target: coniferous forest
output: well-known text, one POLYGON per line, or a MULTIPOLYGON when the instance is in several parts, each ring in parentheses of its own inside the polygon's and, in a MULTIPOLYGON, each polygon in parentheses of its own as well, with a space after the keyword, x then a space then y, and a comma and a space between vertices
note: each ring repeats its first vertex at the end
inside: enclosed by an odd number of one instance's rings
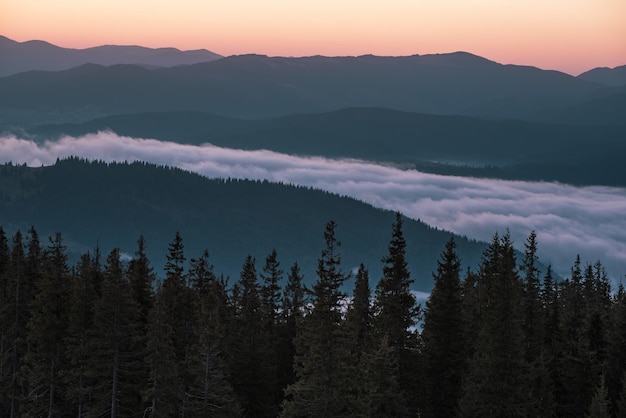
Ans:
POLYGON ((134 257, 126 261, 117 248, 104 255, 97 249, 82 255, 75 265, 70 265, 61 234, 42 240, 34 228, 9 236, 0 228, 0 409, 2 416, 167 417, 613 417, 626 416, 626 292, 621 285, 614 290, 600 261, 588 265, 575 256, 569 277, 561 280, 549 269, 539 272, 536 235, 530 232, 522 259, 517 259, 509 234, 494 235, 477 270, 463 270, 452 237, 441 251, 429 300, 421 307, 410 290, 411 280, 401 217, 398 213, 391 229, 388 252, 382 255, 381 271, 368 271, 362 264, 356 273, 352 293, 344 290, 349 274, 341 265, 341 227, 331 220, 323 232, 325 246, 320 248, 314 285, 305 287, 298 264, 283 266, 275 250, 260 261, 250 255, 243 260, 239 278, 217 276, 209 252, 186 254, 183 237, 177 232, 168 246, 162 273, 154 270, 146 254, 147 242, 139 236, 134 257))

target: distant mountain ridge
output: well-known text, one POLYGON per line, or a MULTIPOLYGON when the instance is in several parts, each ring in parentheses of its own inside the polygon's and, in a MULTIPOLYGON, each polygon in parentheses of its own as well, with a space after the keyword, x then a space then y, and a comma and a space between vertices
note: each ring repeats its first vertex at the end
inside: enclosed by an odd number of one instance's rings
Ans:
POLYGON ((626 86, 626 65, 615 67, 614 68, 602 67, 592 69, 581 74, 577 77, 586 80, 611 86, 626 86))
POLYGON ((194 64, 218 59, 223 57, 206 49, 182 51, 175 48, 149 48, 138 46, 128 46, 106 45, 82 49, 63 48, 44 41, 32 40, 34 41, 18 42, 0 35, 0 77, 33 70, 52 71, 67 70, 88 63, 104 65, 127 64, 133 64, 157 67, 167 67, 194 64))
MULTIPOLYGON (((605 86, 554 71, 545 71, 538 68, 499 64, 471 54, 459 52, 449 54, 397 57, 362 56, 358 57, 319 57, 290 58, 253 55, 233 56, 198 64, 150 70, 134 65, 91 66, 56 72, 26 72, 0 79, 0 106, 7 115, 14 111, 29 112, 39 117, 48 110, 64 109, 77 119, 85 109, 103 115, 152 111, 193 110, 244 118, 265 118, 297 113, 323 112, 350 107, 381 107, 420 113, 451 114, 497 117, 510 117, 538 109, 556 107, 610 94, 612 90, 605 86)), ((53 120, 63 121, 63 115, 57 113, 53 120)))

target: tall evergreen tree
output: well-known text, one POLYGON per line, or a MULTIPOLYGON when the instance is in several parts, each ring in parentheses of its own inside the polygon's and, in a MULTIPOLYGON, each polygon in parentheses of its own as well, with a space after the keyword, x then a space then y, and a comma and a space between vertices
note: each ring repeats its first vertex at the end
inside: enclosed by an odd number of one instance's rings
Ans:
POLYGON ((136 356, 143 354, 143 350, 139 349, 142 342, 138 335, 142 335, 139 319, 139 308, 132 297, 128 280, 120 256, 120 248, 114 248, 107 258, 103 276, 101 295, 94 307, 92 335, 90 340, 91 370, 94 385, 92 410, 93 415, 100 416, 106 414, 114 417, 128 415, 135 412, 138 407, 137 400, 140 390, 133 378, 142 367, 143 358, 136 356))
MULTIPOLYGON (((26 275, 26 258, 23 240, 21 232, 17 231, 13 237, 9 263, 4 273, 0 273, 4 278, 3 291, 5 300, 0 305, 0 318, 2 341, 2 355, 0 369, 2 379, 0 383, 7 397, 8 404, 6 409, 11 417, 19 416, 19 401, 24 395, 23 383, 20 378, 20 370, 26 349, 27 325, 30 315, 30 308, 33 296, 31 291, 34 287, 30 281, 31 277, 26 275)), ((0 243, 1 248, 5 245, 0 243)))
POLYGON ((27 381, 27 391, 29 402, 24 406, 23 413, 30 416, 46 416, 50 417, 64 415, 67 411, 65 402, 61 377, 65 369, 67 360, 65 342, 67 331, 70 292, 69 288, 70 278, 66 250, 59 232, 54 239, 50 238, 50 244, 45 253, 43 263, 43 271, 36 284, 36 295, 31 317, 28 326, 28 347, 24 360, 24 375, 27 381))
POLYGON ((174 341, 174 331, 171 327, 166 306, 163 300, 163 290, 160 286, 156 292, 150 319, 150 323, 147 336, 147 350, 148 354, 146 358, 150 370, 148 387, 144 392, 143 396, 148 406, 144 412, 144 416, 156 418, 177 416, 180 403, 180 388, 174 341))
POLYGON ((299 266, 296 261, 291 267, 287 278, 287 282, 283 290, 283 294, 281 306, 282 325, 279 340, 279 349, 281 361, 279 365, 279 385, 283 391, 288 385, 295 383, 294 358, 296 351, 294 343, 296 335, 297 327, 302 321, 304 307, 306 306, 306 289, 302 283, 303 279, 299 266))
POLYGON ((371 291, 369 285, 369 272, 361 262, 356 274, 353 296, 348 306, 343 325, 345 329, 350 356, 350 366, 354 371, 354 392, 351 396, 356 400, 353 415, 366 415, 371 405, 368 405, 371 392, 374 396, 376 388, 373 383, 368 382, 368 378, 375 376, 367 374, 367 369, 378 362, 380 358, 373 356, 367 357, 373 351, 372 344, 372 320, 371 291), (370 362, 375 363, 370 366, 370 362))
POLYGON ((564 344, 562 371, 562 381, 565 389, 559 400, 559 413, 565 416, 582 417, 587 409, 591 400, 596 382, 592 372, 592 364, 588 349, 588 340, 585 334, 585 326, 587 319, 588 308, 586 294, 589 290, 590 284, 584 285, 582 262, 578 254, 571 270, 571 277, 562 283, 563 314, 564 344))
POLYGON ((241 416, 242 413, 229 380, 229 375, 224 352, 226 329, 232 325, 228 311, 228 302, 225 281, 217 279, 208 258, 208 253, 206 249, 199 258, 191 260, 190 264, 189 275, 195 295, 195 334, 197 338, 192 348, 192 378, 189 389, 191 395, 187 416, 210 417, 230 417, 241 416))
MULTIPOLYGON (((156 276, 146 253, 146 245, 144 237, 140 236, 137 242, 137 249, 133 257, 128 264, 126 274, 128 278, 129 293, 137 308, 137 326, 139 330, 136 343, 136 354, 138 358, 145 359, 148 354, 147 349, 147 340, 146 336, 150 325, 150 317, 154 301, 154 285, 156 281, 156 276)), ((134 385, 145 387, 145 383, 149 381, 149 368, 145 361, 136 370, 132 378, 134 385)), ((137 410, 144 410, 149 406, 144 403, 140 393, 136 393, 135 405, 137 410)))
POLYGON ((283 271, 278 260, 277 252, 274 248, 271 253, 267 256, 261 274, 262 283, 260 288, 261 306, 261 330, 262 336, 261 340, 266 346, 261 348, 263 354, 261 358, 261 366, 267 393, 264 410, 266 416, 277 416, 282 398, 283 388, 280 383, 280 364, 283 360, 279 357, 280 353, 280 329, 283 325, 280 319, 281 288, 279 284, 282 280, 283 271))
POLYGON ((263 350, 268 346, 261 331, 261 302, 260 291, 254 258, 249 254, 244 262, 239 280, 236 284, 233 300, 235 308, 235 315, 230 337, 231 341, 229 353, 231 357, 229 363, 232 379, 233 387, 246 416, 255 417, 265 416, 267 389, 264 385, 263 363, 265 354, 263 350))
POLYGON ((414 281, 410 276, 406 259, 406 243, 402 229, 402 215, 397 212, 395 221, 392 226, 392 236, 389 244, 388 255, 383 258, 383 275, 376 287, 374 306, 374 329, 380 343, 382 336, 387 335, 388 344, 396 357, 395 362, 398 366, 398 382, 407 403, 411 399, 420 399, 415 395, 419 392, 415 380, 418 373, 414 366, 417 362, 417 352, 416 339, 417 333, 414 329, 420 310, 415 298, 410 290, 410 286, 414 281))
POLYGON ((460 261, 456 253, 456 243, 451 237, 437 264, 437 272, 434 276, 435 283, 429 299, 426 304, 423 333, 426 368, 425 378, 429 389, 429 410, 433 417, 449 417, 454 416, 461 393, 462 377, 466 367, 464 334, 462 312, 462 294, 460 278, 460 261))
POLYGON ((91 367, 92 353, 92 345, 89 340, 92 336, 94 306, 99 297, 93 283, 102 281, 95 277, 102 275, 98 251, 93 258, 88 252, 82 255, 72 275, 71 288, 71 300, 67 336, 65 342, 70 361, 68 370, 64 377, 64 383, 67 387, 67 395, 72 404, 75 415, 80 417, 86 416, 90 408, 90 402, 94 385, 91 367))
MULTIPOLYGON (((11 305, 10 290, 11 284, 9 270, 10 260, 11 262, 9 243, 3 228, 0 226, 0 383, 5 387, 12 378, 10 371, 10 353, 8 348, 12 344, 10 335, 11 313, 10 307, 11 305)), ((9 392, 0 391, 0 407, 4 410, 10 410, 11 397, 9 392)))
POLYGON ((336 223, 330 220, 325 227, 324 236, 326 246, 318 260, 317 274, 318 278, 312 289, 311 311, 302 319, 295 341, 296 351, 294 362, 297 377, 295 382, 286 389, 286 395, 281 416, 288 417, 324 417, 349 416, 354 407, 354 398, 349 397, 353 390, 352 371, 347 369, 349 353, 347 349, 346 335, 341 327, 342 311, 346 296, 341 289, 348 276, 341 271, 340 243, 335 235, 336 223))
POLYGON ((186 260, 183 241, 181 234, 177 232, 174 239, 168 246, 167 261, 164 267, 166 277, 163 283, 162 290, 163 307, 166 313, 165 319, 173 333, 173 340, 176 362, 171 366, 177 368, 179 399, 178 414, 184 416, 190 399, 187 389, 192 379, 190 372, 192 346, 195 340, 194 330, 193 295, 188 275, 185 271, 185 264, 186 260))
POLYGON ((523 282, 523 328, 525 345, 524 350, 524 358, 528 368, 528 377, 531 382, 532 393, 527 413, 533 416, 552 416, 554 412, 554 404, 552 396, 552 385, 544 354, 545 315, 542 300, 542 291, 538 265, 536 232, 532 230, 525 243, 525 251, 521 270, 523 282))
POLYGON ((610 409, 610 403, 608 399, 608 391, 606 387, 604 378, 602 375, 595 393, 593 397, 589 408, 589 412, 586 416, 589 418, 611 418, 610 409))
POLYGON ((459 405, 461 415, 466 417, 525 416, 529 406, 528 394, 530 389, 527 379, 527 371, 525 367, 522 322, 522 314, 520 310, 522 295, 522 283, 517 273, 514 250, 508 233, 500 239, 496 233, 484 255, 480 270, 481 291, 485 292, 478 335, 474 354, 463 388, 463 393, 459 405))

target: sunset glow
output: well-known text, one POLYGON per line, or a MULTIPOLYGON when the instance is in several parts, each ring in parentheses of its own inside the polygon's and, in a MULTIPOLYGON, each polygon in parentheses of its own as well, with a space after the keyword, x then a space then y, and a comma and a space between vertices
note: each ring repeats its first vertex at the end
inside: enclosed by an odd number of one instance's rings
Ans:
POLYGON ((137 44, 152 47, 170 46, 182 49, 205 48, 223 55, 250 53, 287 56, 326 55, 403 55, 466 51, 503 63, 525 64, 577 74, 597 66, 616 66, 626 64, 626 3, 622 0, 541 1, 537 0, 498 2, 485 0, 428 2, 419 0, 363 1, 358 0, 301 2, 274 0, 262 2, 247 0, 209 2, 200 0, 121 0, 93 1, 59 0, 51 3, 34 0, 0 1, 0 34, 18 41, 43 40, 65 47, 82 48, 106 44, 137 44))

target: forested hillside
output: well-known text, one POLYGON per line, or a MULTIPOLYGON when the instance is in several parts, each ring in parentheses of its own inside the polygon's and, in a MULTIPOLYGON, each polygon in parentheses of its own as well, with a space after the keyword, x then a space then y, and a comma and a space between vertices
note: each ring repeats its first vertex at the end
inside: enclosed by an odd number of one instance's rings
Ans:
MULTIPOLYGON (((13 234, 18 228, 24 231, 34 225, 44 238, 62 230, 72 261, 82 253, 99 246, 104 253, 118 246, 126 257, 134 252, 136 239, 141 235, 145 236, 147 253, 154 261, 158 272, 162 271, 166 244, 178 230, 184 237, 188 254, 196 258, 207 248, 215 261, 217 273, 237 277, 242 260, 249 254, 260 259, 276 249, 285 263, 299 262, 307 283, 312 283, 316 268, 315 255, 322 241, 319 232, 330 218, 339 224, 341 239, 345 245, 344 258, 346 269, 356 269, 361 262, 374 271, 379 271, 389 226, 393 220, 393 212, 380 210, 356 200, 313 189, 263 182, 216 179, 211 180, 185 171, 141 163, 123 164, 109 164, 71 159, 57 162, 54 166, 37 168, 9 165, 0 166, 0 225, 13 234)), ((451 234, 432 228, 423 223, 406 219, 407 249, 415 279, 414 290, 429 291, 432 287, 431 273, 435 268, 436 255, 451 234)), ((485 244, 457 237, 464 266, 477 266, 485 244)))
POLYGON ((420 114, 377 108, 353 108, 324 113, 306 114, 259 120, 238 119, 198 112, 160 112, 110 116, 79 124, 44 125, 14 132, 21 137, 31 137, 39 143, 66 135, 77 136, 111 130, 120 135, 192 144, 210 143, 221 147, 252 150, 267 149, 287 154, 306 155, 320 155, 332 158, 356 158, 415 166, 422 171, 450 174, 531 180, 557 181, 576 184, 626 185, 626 169, 624 164, 626 128, 626 101, 612 103, 605 99, 573 111, 573 119, 584 125, 544 123, 509 120, 490 120, 468 117, 420 114), (605 118, 604 123, 586 122, 582 114, 591 116, 593 107, 605 118))
POLYGON ((339 225, 331 220, 318 233, 324 238, 316 253, 317 271, 312 285, 305 287, 298 263, 284 264, 274 250, 265 259, 244 258, 238 276, 229 282, 214 273, 213 258, 206 252, 194 257, 186 251, 185 240, 179 233, 168 243, 162 279, 158 279, 143 238, 138 238, 132 260, 124 261, 118 247, 106 254, 95 251, 84 252, 76 263, 70 263, 61 233, 44 241, 34 229, 9 235, 0 227, 0 410, 3 416, 302 417, 487 417, 520 416, 595 417, 622 416, 626 410, 626 293, 621 284, 615 293, 601 263, 583 265, 575 256, 570 277, 560 281, 537 270, 535 233, 527 238, 525 255, 517 259, 509 236, 495 234, 477 269, 462 271, 454 239, 449 239, 436 258, 435 285, 427 304, 419 306, 410 290, 412 281, 402 216, 397 214, 387 234, 380 281, 371 283, 377 272, 360 265, 351 293, 343 289, 349 273, 342 259, 339 225))

